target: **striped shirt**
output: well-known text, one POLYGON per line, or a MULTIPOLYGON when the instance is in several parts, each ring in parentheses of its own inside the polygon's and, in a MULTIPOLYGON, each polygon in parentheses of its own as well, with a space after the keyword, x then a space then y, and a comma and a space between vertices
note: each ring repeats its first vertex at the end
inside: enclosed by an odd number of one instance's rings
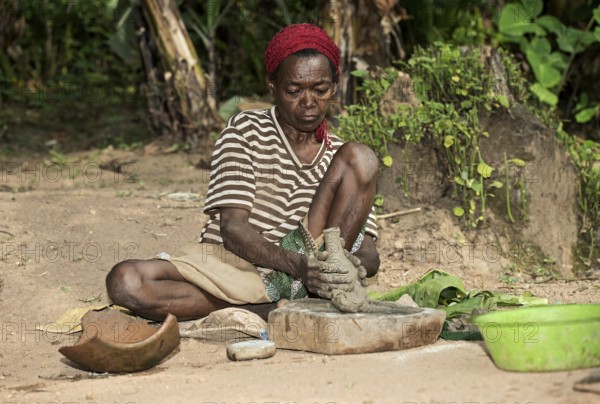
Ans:
MULTIPOLYGON (((302 164, 294 153, 275 116, 275 107, 270 109, 245 111, 231 117, 216 143, 212 156, 210 179, 204 211, 210 217, 201 233, 200 242, 222 244, 219 208, 228 207, 250 210, 249 222, 253 228, 270 242, 278 243, 281 238, 298 227, 300 221, 307 213, 317 188, 332 160, 335 153, 344 142, 339 138, 332 135, 333 150, 328 150, 323 142, 313 162, 309 164, 302 164)), ((366 232, 377 238, 375 219, 372 211, 367 220, 366 232)))

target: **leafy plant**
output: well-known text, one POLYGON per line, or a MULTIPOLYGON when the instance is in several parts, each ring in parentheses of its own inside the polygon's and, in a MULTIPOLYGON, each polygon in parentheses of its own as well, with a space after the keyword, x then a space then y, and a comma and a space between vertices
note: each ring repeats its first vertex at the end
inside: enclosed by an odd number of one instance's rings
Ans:
MULTIPOLYGON (((565 86, 569 72, 576 55, 588 50, 592 46, 600 41, 600 6, 596 7, 591 18, 583 30, 567 26, 554 16, 541 14, 543 10, 543 2, 539 0, 520 0, 519 2, 507 4, 502 10, 497 22, 501 41, 517 43, 526 57, 536 79, 536 83, 531 85, 532 92, 542 101, 552 106, 557 106, 559 99, 559 95, 565 86)), ((587 95, 582 95, 577 107, 575 118, 580 123, 589 122, 600 110, 600 103, 589 103, 587 95)))
POLYGON ((393 113, 381 113, 380 103, 386 92, 398 76, 398 71, 392 68, 370 75, 366 72, 353 72, 355 76, 363 78, 364 102, 346 107, 346 114, 340 118, 341 134, 347 139, 366 143, 378 151, 385 166, 393 163, 387 152, 387 144, 391 142, 425 142, 433 147, 443 160, 452 184, 453 194, 461 203, 452 210, 456 216, 463 217, 470 226, 475 227, 485 219, 486 200, 494 195, 493 190, 504 186, 500 181, 491 179, 494 169, 484 161, 479 150, 479 138, 490 135, 479 127, 477 111, 481 108, 488 109, 508 107, 508 101, 504 96, 493 94, 491 78, 485 67, 477 50, 463 51, 447 44, 437 43, 426 50, 419 47, 408 62, 401 64, 401 68, 410 75, 414 83, 414 88, 421 105, 414 107, 402 105, 393 113))
POLYGON ((378 215, 381 211, 384 204, 384 199, 382 195, 376 194, 374 200, 374 204, 376 211, 376 212, 378 215))
POLYGON ((347 106, 346 111, 347 115, 343 116, 340 122, 342 135, 347 139, 367 144, 374 148, 383 159, 384 165, 388 166, 392 164, 391 157, 387 155, 387 143, 395 141, 394 134, 397 127, 401 124, 400 120, 401 116, 397 114, 385 115, 380 113, 379 105, 384 95, 390 86, 395 80, 398 74, 397 70, 393 68, 388 68, 378 73, 377 77, 371 76, 365 71, 353 71, 351 75, 364 79, 363 84, 357 89, 364 92, 364 100, 360 103, 347 106))
POLYGON ((127 24, 115 20, 120 1, 90 0, 84 2, 68 0, 32 0, 21 2, 18 16, 24 20, 25 29, 15 44, 21 51, 6 63, 12 68, 1 70, 0 81, 23 87, 26 82, 59 86, 64 82, 79 83, 83 81, 96 84, 111 84, 115 82, 126 82, 137 77, 137 72, 128 65, 126 67, 111 50, 111 38, 119 22, 124 28, 127 24))
POLYGON ((596 232, 600 227, 600 144, 590 140, 581 140, 566 133, 562 128, 562 123, 560 123, 557 129, 557 137, 566 145, 579 173, 578 192, 579 205, 582 213, 582 220, 581 233, 586 236, 589 242, 589 246, 587 256, 585 259, 587 266, 591 265, 591 260, 594 255, 594 249, 599 240, 596 239, 596 232))
MULTIPOLYGON (((563 125, 554 112, 549 110, 543 102, 537 97, 532 92, 528 87, 528 83, 519 67, 510 56, 506 55, 502 61, 508 77, 507 82, 512 93, 517 101, 523 104, 531 112, 536 115, 549 127, 555 129, 557 138, 568 150, 578 173, 578 200, 581 212, 581 233, 586 242, 579 247, 584 255, 583 259, 585 266, 590 266, 595 253, 595 247, 598 243, 597 235, 593 230, 600 228, 600 167, 598 163, 600 159, 600 144, 592 140, 584 140, 571 135, 564 130, 563 125)), ((587 95, 583 94, 584 99, 587 99, 587 95)), ((509 161, 515 163, 515 159, 509 161)))

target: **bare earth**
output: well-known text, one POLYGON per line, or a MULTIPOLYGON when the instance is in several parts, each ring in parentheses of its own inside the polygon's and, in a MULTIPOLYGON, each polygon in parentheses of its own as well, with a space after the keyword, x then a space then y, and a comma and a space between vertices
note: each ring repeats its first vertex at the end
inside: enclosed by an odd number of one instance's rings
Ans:
MULTIPOLYGON (((108 303, 103 282, 107 272, 116 262, 129 258, 145 258, 195 240, 205 219, 201 211, 208 180, 208 172, 193 168, 200 156, 174 154, 152 157, 135 155, 136 162, 125 166, 122 174, 102 169, 87 156, 79 164, 64 167, 61 175, 41 163, 29 162, 29 173, 15 168, 16 160, 3 163, 0 191, 0 310, 2 317, 0 328, 0 403, 144 403, 149 402, 252 403, 598 403, 599 395, 574 391, 573 384, 590 373, 591 369, 565 372, 522 374, 502 371, 495 366, 481 343, 439 341, 434 345, 405 351, 357 355, 335 356, 280 350, 272 358, 260 361, 232 362, 227 359, 224 344, 185 339, 178 350, 156 368, 136 374, 114 375, 91 374, 76 368, 59 354, 58 347, 75 343, 76 335, 62 336, 35 331, 35 326, 53 322, 71 308, 108 303), (199 194, 199 200, 177 201, 166 197, 172 192, 190 192, 199 194)), ((600 303, 600 280, 557 280, 538 284, 523 276, 508 286, 499 280, 500 266, 507 263, 491 259, 480 266, 481 257, 465 255, 458 262, 439 252, 408 255, 401 240, 410 240, 416 228, 427 228, 432 239, 438 239, 450 224, 439 221, 438 213, 426 209, 419 213, 399 218, 395 223, 389 222, 381 232, 378 248, 383 258, 381 271, 369 290, 385 290, 416 280, 429 269, 439 267, 463 278, 468 289, 483 288, 520 293, 527 290, 552 302, 573 303, 600 303), (427 227, 432 220, 439 225, 427 227)))

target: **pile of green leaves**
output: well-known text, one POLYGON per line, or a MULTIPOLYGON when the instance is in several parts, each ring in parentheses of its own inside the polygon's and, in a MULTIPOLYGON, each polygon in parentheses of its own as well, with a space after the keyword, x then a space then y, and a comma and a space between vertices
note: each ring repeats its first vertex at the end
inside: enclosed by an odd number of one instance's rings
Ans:
POLYGON ((547 299, 534 297, 529 292, 519 296, 489 291, 480 291, 476 290, 466 291, 463 281, 459 278, 437 269, 428 272, 416 282, 400 287, 384 293, 376 292, 369 292, 369 296, 372 300, 387 301, 395 301, 407 293, 419 307, 437 308, 446 312, 446 331, 449 321, 461 316, 470 316, 474 313, 493 310, 500 307, 521 306, 531 306, 548 304, 547 299))

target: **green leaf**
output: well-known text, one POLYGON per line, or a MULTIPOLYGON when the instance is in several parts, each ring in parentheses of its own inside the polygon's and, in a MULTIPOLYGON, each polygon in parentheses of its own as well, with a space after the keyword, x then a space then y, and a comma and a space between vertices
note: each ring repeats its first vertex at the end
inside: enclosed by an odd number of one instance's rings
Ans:
POLYGON ((355 70, 351 72, 351 74, 352 76, 360 78, 367 78, 369 77, 369 73, 365 70, 355 70))
POLYGON ((589 97, 587 93, 586 92, 582 92, 579 96, 579 99, 575 107, 575 111, 579 111, 587 107, 588 107, 589 101, 589 97))
POLYGON ((599 6, 594 9, 593 14, 596 21, 596 23, 600 24, 600 6, 599 6))
POLYGON ((472 102, 468 100, 463 100, 460 105, 464 109, 470 109, 472 106, 472 102))
POLYGON ((501 11, 500 17, 498 21, 498 26, 500 33, 506 35, 506 39, 516 41, 526 33, 534 33, 541 36, 545 35, 544 29, 536 24, 532 23, 532 19, 539 15, 539 11, 536 15, 540 0, 533 0, 530 2, 533 7, 524 8, 522 4, 507 4, 501 11))
POLYGON ((384 199, 381 195, 377 195, 375 196, 374 205, 377 207, 382 207, 384 203, 384 199))
POLYGON ((70 292, 70 288, 68 286, 64 285, 60 285, 60 288, 61 292, 66 293, 70 292))
POLYGON ((434 277, 430 279, 421 282, 421 288, 418 288, 414 294, 413 299, 420 307, 426 307, 435 308, 439 305, 447 306, 451 301, 460 301, 466 294, 464 285, 461 279, 455 276, 446 274, 445 276, 434 277))
POLYGON ((560 22, 560 20, 553 16, 548 15, 544 15, 537 19, 536 22, 538 24, 548 31, 554 33, 552 34, 560 35, 565 31, 565 25, 560 22))
POLYGON ((575 116, 576 121, 579 123, 586 123, 592 120, 600 109, 600 104, 592 107, 586 108, 578 112, 575 116))
POLYGON ((541 85, 547 89, 555 86, 561 81, 561 73, 558 69, 548 62, 549 57, 549 53, 537 53, 540 52, 546 52, 546 48, 540 41, 536 41, 536 46, 532 46, 528 47, 525 53, 528 61, 532 68, 536 78, 541 85))
POLYGON ((462 217, 463 216, 465 212, 463 208, 458 206, 454 208, 452 212, 453 212, 454 215, 458 217, 462 217))
MULTIPOLYGON (((481 194, 482 186, 481 182, 477 181, 472 181, 471 185, 470 183, 470 188, 474 190, 476 194, 478 196, 481 194)), ((474 209, 473 210, 474 212, 474 209)))
POLYGON ((447 319, 462 315, 471 315, 474 309, 481 309, 494 310, 499 306, 531 306, 548 304, 547 299, 534 297, 529 291, 520 296, 499 293, 485 290, 484 291, 472 290, 467 293, 461 279, 440 270, 434 269, 417 281, 383 293, 379 292, 368 292, 368 296, 373 300, 397 301, 403 294, 408 294, 421 307, 430 307, 445 310, 447 319))
POLYGON ((395 301, 399 299, 402 295, 407 294, 411 296, 414 295, 415 290, 420 287, 418 281, 389 291, 384 293, 376 292, 368 292, 368 296, 373 300, 386 301, 395 301))
POLYGON ((495 182, 494 180, 490 186, 496 188, 501 188, 503 187, 503 183, 499 181, 495 180, 495 182))
POLYGON ((515 158, 509 160, 506 162, 512 163, 519 167, 524 167, 526 166, 526 162, 521 159, 515 158))
POLYGON ((595 33, 587 32, 581 30, 569 27, 567 27, 564 33, 557 37, 557 43, 562 51, 570 53, 573 52, 578 53, 584 51, 588 46, 596 41, 595 33))
POLYGON ((133 6, 128 6, 119 17, 116 26, 115 32, 108 38, 107 42, 111 50, 116 54, 128 65, 133 69, 138 68, 141 64, 141 60, 137 40, 137 36, 133 24, 128 24, 126 23, 133 10, 133 6))
POLYGON ((466 185, 465 184, 464 180, 461 178, 457 176, 455 178, 454 176, 454 181, 458 184, 462 186, 466 185))
POLYGON ((600 42, 600 27, 596 27, 594 31, 594 35, 597 41, 600 42))
POLYGON ((540 298, 534 297, 530 292, 526 292, 521 296, 517 296, 508 294, 498 293, 494 293, 494 297, 496 300, 498 306, 515 306, 519 305, 528 306, 533 306, 544 305, 548 304, 548 300, 545 298, 540 298))
POLYGON ((529 47, 531 49, 540 56, 549 55, 551 51, 551 45, 547 38, 543 37, 534 37, 531 41, 529 47))
POLYGON ((446 135, 444 139, 444 144, 445 148, 450 148, 454 143, 454 136, 450 135, 446 135))
POLYGON ((471 315, 474 309, 486 308, 490 309, 494 307, 493 300, 489 296, 482 294, 471 298, 464 299, 462 302, 446 307, 440 308, 445 311, 447 318, 451 318, 462 315, 471 315))
POLYGON ((528 17, 533 19, 539 16, 543 12, 544 2, 541 0, 521 0, 523 10, 527 13, 524 17, 528 17))
POLYGON ((506 96, 502 95, 497 95, 496 98, 502 107, 509 109, 510 105, 509 101, 506 96))
POLYGON ((383 165, 387 167, 391 167, 393 164, 393 158, 391 156, 387 155, 388 156, 383 157, 383 165))
POLYGON ((482 176, 485 178, 489 178, 491 176, 494 169, 490 166, 484 162, 480 162, 477 167, 477 172, 482 176))
POLYGON ((239 111, 238 105, 245 99, 239 95, 235 95, 220 105, 218 112, 221 117, 223 121, 227 122, 229 118, 235 114, 239 111))
POLYGON ((563 70, 567 68, 568 64, 568 58, 564 53, 560 52, 554 52, 547 56, 546 64, 547 63, 551 65, 551 66, 555 67, 560 70, 563 70))
POLYGON ((535 83, 529 86, 529 90, 533 93, 543 102, 553 106, 557 105, 558 101, 558 97, 539 83, 535 83))

